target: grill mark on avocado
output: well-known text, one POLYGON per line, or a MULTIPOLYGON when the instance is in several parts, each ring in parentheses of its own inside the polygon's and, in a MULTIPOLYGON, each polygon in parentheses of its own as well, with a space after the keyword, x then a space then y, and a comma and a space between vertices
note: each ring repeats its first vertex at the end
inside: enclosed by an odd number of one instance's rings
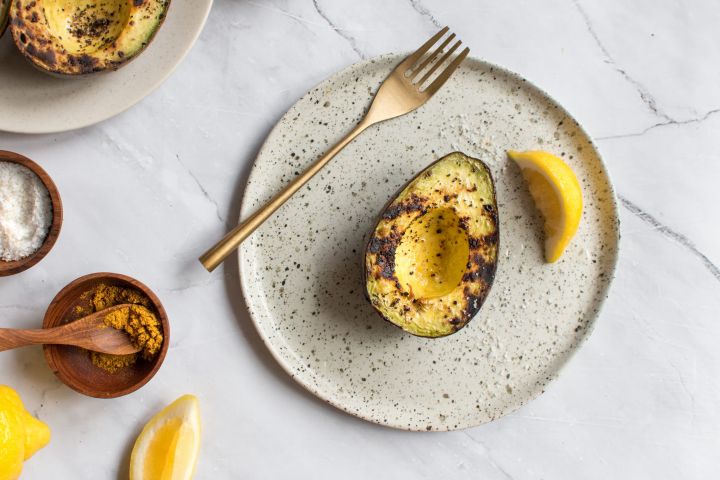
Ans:
POLYGON ((496 210, 492 205, 488 204, 484 204, 483 207, 488 216, 492 221, 497 231, 498 219, 498 215, 496 210))
POLYGON ((56 61, 56 57, 54 52, 50 49, 46 50, 41 50, 36 47, 33 43, 29 43, 26 47, 27 53, 41 60, 46 64, 50 66, 55 65, 56 61))
POLYGON ((83 54, 78 56, 72 55, 67 55, 68 63, 73 66, 79 66, 82 73, 90 73, 94 72, 96 67, 98 63, 98 59, 87 54, 83 54))
POLYGON ((383 213, 382 218, 386 220, 392 220, 406 213, 418 211, 422 213, 425 213, 427 209, 426 202, 427 204, 427 198, 421 197, 413 193, 407 200, 391 206, 383 213))
POLYGON ((454 317, 449 320, 449 322, 452 326, 453 332, 456 332, 460 330, 466 326, 469 320, 469 318, 465 318, 465 319, 458 317, 454 317))
POLYGON ((465 308, 460 312, 465 323, 463 325, 468 323, 472 319, 473 315, 479 311, 485 300, 489 291, 489 287, 484 288, 478 295, 473 294, 468 287, 464 287, 464 297, 466 301, 465 308))
POLYGON ((491 232, 481 237, 468 236, 468 240, 469 246, 471 250, 482 250, 486 251, 491 248, 497 245, 499 236, 498 235, 497 228, 491 232))
POLYGON ((400 236, 393 227, 389 234, 385 237, 373 236, 370 241, 368 247, 368 252, 376 255, 375 263, 379 268, 374 272, 375 278, 383 278, 393 280, 398 288, 400 287, 399 283, 394 273, 395 267, 395 252, 400 241, 400 236))
POLYGON ((474 282, 481 278, 486 285, 491 285, 494 279, 496 268, 496 262, 488 263, 482 255, 478 253, 476 253, 470 256, 472 257, 468 263, 468 271, 463 276, 463 281, 474 282))
POLYGON ((499 238, 498 232, 497 228, 490 233, 486 235, 482 238, 481 242, 489 246, 497 246, 499 238))
POLYGON ((388 279, 394 279, 394 255, 395 251, 392 249, 383 254, 378 255, 376 262, 380 268, 379 272, 379 276, 388 279))

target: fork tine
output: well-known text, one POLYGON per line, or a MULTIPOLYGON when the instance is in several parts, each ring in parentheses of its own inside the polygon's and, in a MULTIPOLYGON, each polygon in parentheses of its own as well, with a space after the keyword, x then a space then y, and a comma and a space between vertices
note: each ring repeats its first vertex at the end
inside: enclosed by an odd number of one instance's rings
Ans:
POLYGON ((450 42, 455 37, 455 33, 453 33, 445 39, 442 44, 417 67, 413 72, 412 77, 413 77, 423 71, 437 56, 450 42))
POLYGON ((412 54, 404 61, 400 64, 406 69, 411 68, 421 59, 424 54, 428 52, 431 47, 450 29, 447 25, 427 41, 416 51, 412 54))
POLYGON ((466 47, 452 62, 424 91, 430 95, 432 95, 438 91, 442 86, 450 77, 462 62, 468 55, 470 50, 466 47))
POLYGON ((444 64, 447 59, 453 54, 462 43, 459 39, 431 68, 422 78, 417 84, 419 87, 427 81, 440 66, 444 64))

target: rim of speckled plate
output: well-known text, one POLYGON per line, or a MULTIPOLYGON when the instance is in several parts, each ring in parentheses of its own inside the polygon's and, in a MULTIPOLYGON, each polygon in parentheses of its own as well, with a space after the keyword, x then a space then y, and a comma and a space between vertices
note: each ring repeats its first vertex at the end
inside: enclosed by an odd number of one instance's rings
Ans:
MULTIPOLYGON (((598 308, 577 344, 559 363, 554 377, 544 385, 546 386, 556 380, 587 340, 595 328, 595 324, 603 309, 616 275, 621 240, 618 201, 613 182, 606 164, 594 139, 569 111, 552 96, 529 80, 503 66, 475 57, 468 57, 464 62, 476 62, 498 70, 512 78, 520 81, 536 91, 557 107, 559 111, 572 120, 587 139, 597 158, 608 183, 615 220, 615 253, 604 293, 598 304, 598 308)), ((426 432, 425 428, 413 428, 403 424, 382 423, 360 411, 347 407, 337 400, 325 394, 313 384, 296 375, 291 367, 268 340, 260 327, 260 320, 250 306, 250 286, 246 284, 248 278, 242 273, 244 252, 241 247, 237 256, 241 290, 251 318, 259 336, 275 360, 292 379, 315 396, 338 409, 351 415, 381 426, 407 431, 426 432)), ((391 53, 381 55, 352 64, 323 79, 296 100, 290 108, 279 118, 270 132, 266 137, 252 165, 245 187, 253 181, 257 173, 257 159, 267 153, 269 139, 278 132, 282 121, 297 104, 312 91, 327 82, 344 74, 351 69, 362 68, 371 63, 396 58, 398 62, 412 53, 408 52, 403 54, 391 53)), ((510 408, 501 416, 493 420, 463 425, 457 428, 442 428, 430 430, 432 432, 462 430, 493 422, 517 410, 525 404, 520 404, 510 408)), ((249 215, 250 201, 246 187, 241 200, 240 221, 249 215)), ((545 391, 544 387, 528 398, 528 403, 537 398, 545 391)))

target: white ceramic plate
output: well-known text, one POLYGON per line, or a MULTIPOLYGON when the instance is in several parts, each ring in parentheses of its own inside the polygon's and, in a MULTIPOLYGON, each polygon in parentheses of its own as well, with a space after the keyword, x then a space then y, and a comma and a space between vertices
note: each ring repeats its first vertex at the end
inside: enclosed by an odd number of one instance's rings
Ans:
MULTIPOLYGON (((589 333, 611 283, 618 252, 618 216, 613 190, 604 165, 588 136, 560 105, 524 79, 483 61, 468 59, 435 98, 412 114, 372 127, 355 140, 241 247, 240 260, 243 291, 254 322, 272 354, 294 379, 324 400, 352 414, 377 423, 408 430, 450 430, 474 426, 503 416, 539 395, 589 333), (365 300, 361 272, 365 242, 384 204, 403 184, 436 159, 458 149, 489 164, 496 183, 500 222, 500 255, 496 279, 485 305, 469 325, 454 335, 438 339, 416 338, 383 321, 365 300), (560 262, 552 265, 543 263, 541 222, 517 167, 504 156, 507 149, 544 149, 563 156, 580 178, 586 203, 579 232, 560 262)), ((372 93, 402 57, 386 56, 351 66, 320 84, 295 104, 272 131, 255 162, 245 193, 241 215, 246 217, 354 125, 371 99, 372 93)))
POLYGON ((212 0, 173 0, 164 23, 147 49, 131 62, 115 72, 104 73, 78 78, 59 78, 48 75, 36 69, 16 51, 9 30, 0 40, 0 130, 21 133, 47 133, 71 130, 91 125, 111 117, 129 108, 150 93, 166 79, 189 51, 202 29, 212 4, 212 0))

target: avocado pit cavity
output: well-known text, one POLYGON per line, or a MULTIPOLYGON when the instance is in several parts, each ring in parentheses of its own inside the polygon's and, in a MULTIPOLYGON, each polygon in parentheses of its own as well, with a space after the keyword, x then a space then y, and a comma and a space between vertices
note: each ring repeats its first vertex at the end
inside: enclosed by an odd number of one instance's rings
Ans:
POLYGON ((403 235, 395 255, 396 276, 403 290, 418 299, 436 298, 446 295, 455 289, 460 283, 465 272, 469 256, 469 240, 466 230, 462 228, 460 219, 452 208, 436 208, 414 219, 403 235))
POLYGON ((49 30, 66 51, 73 54, 87 54, 96 52, 113 43, 122 34, 130 19, 130 2, 126 0, 88 0, 69 2, 62 0, 44 0, 45 7, 44 12, 49 30))

